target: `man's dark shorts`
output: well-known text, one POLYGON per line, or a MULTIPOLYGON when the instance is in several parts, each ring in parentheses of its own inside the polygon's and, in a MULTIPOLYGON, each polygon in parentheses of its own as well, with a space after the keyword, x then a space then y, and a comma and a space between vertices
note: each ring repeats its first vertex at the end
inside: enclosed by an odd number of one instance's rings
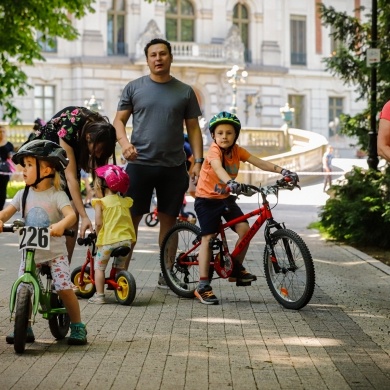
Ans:
MULTIPOLYGON (((195 198, 194 208, 197 215, 202 234, 202 236, 216 233, 221 221, 222 216, 226 222, 244 215, 240 207, 236 203, 237 197, 230 195, 229 198, 221 199, 195 198)), ((233 225, 232 230, 235 230, 233 225)))
POLYGON ((126 169, 130 179, 130 185, 126 195, 131 197, 134 202, 131 211, 132 215, 139 216, 150 212, 150 207, 152 195, 155 187, 158 203, 158 211, 173 216, 178 216, 182 205, 185 193, 189 185, 189 176, 184 163, 180 166, 176 167, 170 167, 152 166, 128 163, 126 169))

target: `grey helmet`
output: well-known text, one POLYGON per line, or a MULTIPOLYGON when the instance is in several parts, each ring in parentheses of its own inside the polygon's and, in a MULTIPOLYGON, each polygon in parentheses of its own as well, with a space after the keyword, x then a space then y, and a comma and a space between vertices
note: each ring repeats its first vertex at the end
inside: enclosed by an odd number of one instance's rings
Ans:
POLYGON ((12 161, 16 164, 24 165, 23 158, 29 156, 34 157, 40 160, 48 161, 52 163, 57 171, 61 172, 65 170, 69 162, 67 157, 66 152, 62 147, 55 143, 51 141, 47 140, 35 140, 28 142, 21 146, 17 153, 12 156, 12 161))

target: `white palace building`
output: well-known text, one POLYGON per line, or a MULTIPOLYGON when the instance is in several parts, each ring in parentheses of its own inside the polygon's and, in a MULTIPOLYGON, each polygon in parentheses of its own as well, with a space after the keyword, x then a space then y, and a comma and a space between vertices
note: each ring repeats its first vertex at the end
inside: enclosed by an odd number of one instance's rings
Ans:
MULTIPOLYGON (((101 113, 113 120, 122 89, 129 81, 149 73, 143 49, 146 43, 157 36, 171 41, 173 53, 172 75, 191 86, 197 94, 205 120, 220 111, 234 109, 246 128, 280 128, 283 124, 281 109, 288 103, 294 110, 293 127, 318 133, 328 138, 338 132, 337 118, 342 113, 354 115, 364 107, 364 102, 356 102, 354 88, 345 85, 325 70, 323 59, 332 55, 336 43, 330 36, 331 29, 322 25, 317 8, 320 0, 169 0, 165 2, 140 0, 96 0, 93 6, 96 12, 88 14, 83 20, 72 20, 80 35, 77 40, 70 42, 58 38, 54 48, 41 45, 46 62, 38 62, 32 67, 23 67, 33 88, 24 97, 15 97, 15 104, 20 110, 24 125, 31 124, 37 116, 47 120, 60 109, 69 105, 88 105, 92 95, 96 98, 101 113)), ((362 5, 370 8, 369 0, 324 0, 325 4, 358 17, 364 17, 364 12, 358 13, 355 9, 362 5)))

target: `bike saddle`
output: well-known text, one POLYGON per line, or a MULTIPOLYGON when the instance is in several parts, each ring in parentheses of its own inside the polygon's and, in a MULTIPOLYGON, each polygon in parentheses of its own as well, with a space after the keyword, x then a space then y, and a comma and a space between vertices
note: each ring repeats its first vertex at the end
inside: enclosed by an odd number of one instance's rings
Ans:
POLYGON ((128 255, 130 251, 130 247, 124 246, 116 248, 111 252, 111 257, 120 257, 128 255))

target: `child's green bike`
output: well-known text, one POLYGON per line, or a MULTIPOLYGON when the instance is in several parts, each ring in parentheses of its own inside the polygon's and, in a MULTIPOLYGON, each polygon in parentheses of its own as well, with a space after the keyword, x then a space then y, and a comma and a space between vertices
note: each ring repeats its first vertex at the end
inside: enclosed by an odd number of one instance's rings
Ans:
MULTIPOLYGON (((56 293, 52 290, 52 277, 50 268, 47 264, 43 264, 36 266, 34 259, 36 249, 49 249, 50 245, 50 237, 48 228, 41 228, 24 225, 24 221, 20 220, 16 220, 11 224, 5 224, 3 227, 3 232, 17 232, 19 235, 19 250, 26 249, 25 262, 25 272, 13 283, 10 296, 10 304, 9 304, 11 315, 10 320, 14 320, 14 348, 15 352, 20 353, 24 352, 27 340, 27 334, 29 323, 34 323, 37 312, 41 313, 43 317, 48 320, 51 333, 57 339, 61 339, 65 338, 69 330, 70 324, 70 319, 67 311, 56 293), (46 286, 44 286, 41 276, 46 275, 46 286), (31 306, 31 298, 33 298, 33 302, 31 306)), ((73 236, 74 232, 71 230, 66 230, 63 235, 73 236)))

